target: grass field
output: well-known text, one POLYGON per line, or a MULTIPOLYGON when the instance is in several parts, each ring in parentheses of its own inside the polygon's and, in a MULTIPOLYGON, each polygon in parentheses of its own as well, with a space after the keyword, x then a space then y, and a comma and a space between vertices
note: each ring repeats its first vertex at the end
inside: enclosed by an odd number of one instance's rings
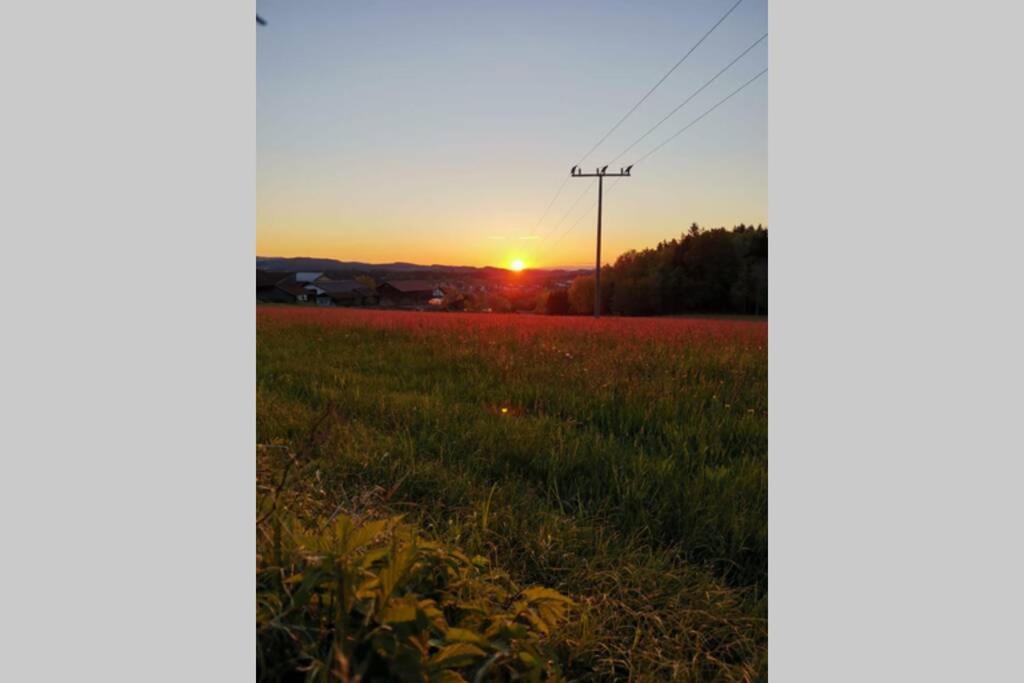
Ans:
MULTIPOLYGON (((567 597, 568 612, 537 623, 535 645, 522 645, 520 666, 535 655, 544 661, 526 677, 584 680, 760 680, 767 667, 767 325, 762 320, 571 318, 512 315, 449 314, 262 306, 257 311, 257 421, 261 494, 300 502, 305 527, 323 528, 337 519, 380 520, 397 514, 417 534, 503 576, 514 589, 541 585, 567 597)), ((263 661, 262 670, 306 664, 306 674, 348 676, 357 656, 348 617, 335 612, 336 621, 320 622, 308 648, 325 648, 321 665, 263 661), (332 642, 344 654, 330 662, 332 642)), ((272 595, 276 611, 258 627, 261 648, 273 657, 289 649, 274 649, 268 623, 283 630, 292 594, 281 580, 260 580, 261 600, 272 595)), ((424 668, 428 680, 458 680, 482 668, 467 649, 450 672, 424 668)), ((260 530, 261 570, 285 571, 265 558, 280 545, 280 526, 260 530)), ((457 647, 410 636, 424 658, 436 662, 439 649, 457 647)), ((493 662, 512 662, 510 638, 495 637, 493 662)), ((386 623, 366 632, 398 637, 386 623)))

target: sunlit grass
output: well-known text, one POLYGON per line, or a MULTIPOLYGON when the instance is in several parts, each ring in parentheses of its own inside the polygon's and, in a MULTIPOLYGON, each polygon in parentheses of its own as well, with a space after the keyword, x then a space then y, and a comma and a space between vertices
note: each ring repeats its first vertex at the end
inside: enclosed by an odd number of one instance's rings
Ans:
POLYGON ((266 307, 259 312, 257 429, 260 443, 300 444, 318 416, 331 409, 330 435, 316 450, 316 468, 325 499, 352 502, 361 492, 378 491, 376 503, 416 521, 425 531, 504 567, 519 582, 550 585, 576 598, 584 616, 557 636, 574 677, 620 678, 640 675, 688 679, 757 677, 765 662, 767 372, 765 324, 703 320, 601 320, 317 310, 266 307))

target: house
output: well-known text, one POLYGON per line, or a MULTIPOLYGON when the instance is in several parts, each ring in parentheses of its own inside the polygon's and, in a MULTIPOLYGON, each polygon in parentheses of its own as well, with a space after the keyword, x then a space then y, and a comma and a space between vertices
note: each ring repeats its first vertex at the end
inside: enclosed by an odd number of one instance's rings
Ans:
POLYGON ((305 303, 310 301, 309 293, 301 283, 294 282, 289 279, 281 282, 277 283, 275 292, 276 300, 288 303, 305 303))
POLYGON ((395 307, 407 307, 426 306, 431 299, 444 297, 444 292, 432 282, 423 280, 389 280, 378 286, 377 291, 381 305, 395 307))
POLYGON ((329 306, 357 306, 376 305, 378 301, 378 296, 375 290, 358 281, 348 280, 335 281, 325 279, 321 279, 312 284, 306 285, 307 290, 312 291, 318 305, 329 306))
POLYGON ((310 300, 309 294, 302 284, 295 282, 293 274, 285 272, 265 271, 257 269, 256 276, 256 301, 286 303, 304 303, 310 300))

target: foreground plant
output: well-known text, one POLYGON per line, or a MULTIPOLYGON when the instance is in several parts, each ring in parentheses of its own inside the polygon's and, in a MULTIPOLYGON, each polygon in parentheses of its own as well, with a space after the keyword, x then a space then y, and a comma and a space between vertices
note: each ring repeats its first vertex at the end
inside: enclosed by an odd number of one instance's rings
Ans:
POLYGON ((445 682, 472 680, 562 680, 557 656, 546 643, 546 635, 565 621, 574 603, 567 597, 546 587, 517 588, 505 573, 491 569, 485 557, 469 558, 458 550, 425 539, 398 517, 360 523, 342 514, 323 530, 308 528, 287 512, 274 513, 260 524, 257 563, 257 637, 259 680, 357 681, 382 680, 445 682))

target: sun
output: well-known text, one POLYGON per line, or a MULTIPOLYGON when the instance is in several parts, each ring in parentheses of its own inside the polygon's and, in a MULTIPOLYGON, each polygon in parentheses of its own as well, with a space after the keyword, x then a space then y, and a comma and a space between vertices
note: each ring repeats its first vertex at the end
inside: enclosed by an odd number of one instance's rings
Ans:
POLYGON ((525 266, 523 259, 513 259, 510 264, 510 270, 518 272, 523 270, 525 266))

